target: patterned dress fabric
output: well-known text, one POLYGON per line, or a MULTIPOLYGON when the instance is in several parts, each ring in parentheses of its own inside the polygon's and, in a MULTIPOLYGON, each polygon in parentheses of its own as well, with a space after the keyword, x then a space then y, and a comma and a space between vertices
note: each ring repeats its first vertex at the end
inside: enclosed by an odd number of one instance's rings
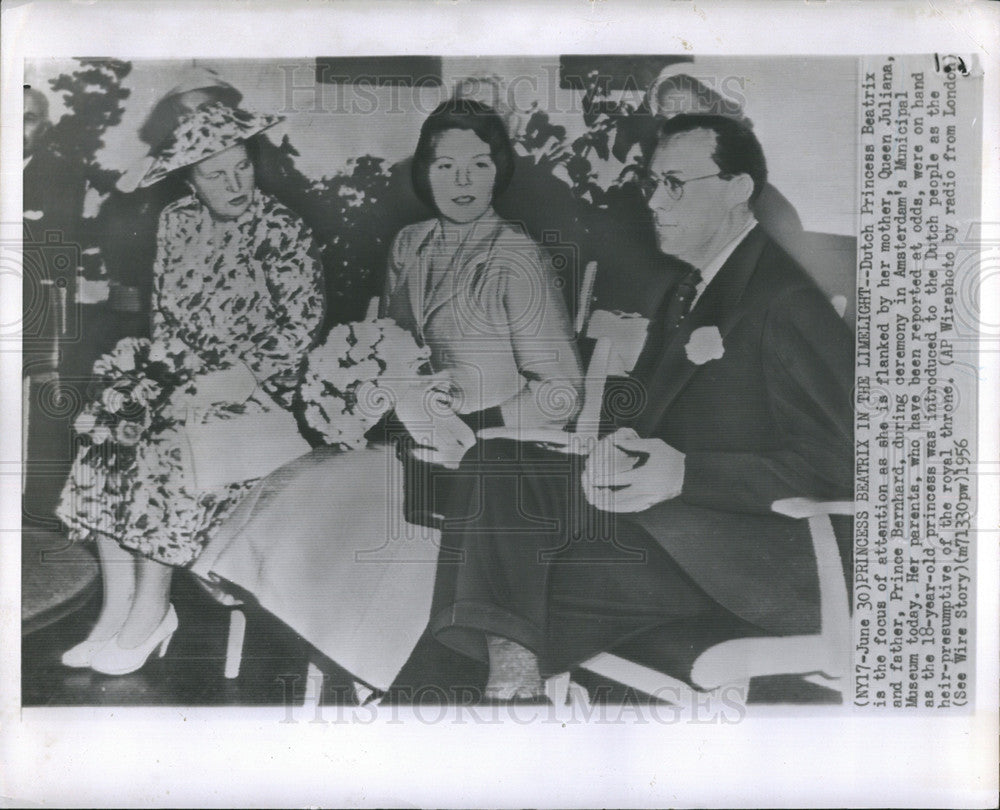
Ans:
MULTIPOLYGON (((263 413, 290 405, 302 361, 323 319, 322 273, 309 230, 295 214, 258 190, 250 207, 238 219, 217 223, 197 197, 185 197, 165 208, 160 219, 152 305, 154 342, 180 339, 212 369, 243 361, 261 383, 256 393, 236 412, 263 413)), ((237 482, 213 491, 193 491, 186 465, 186 441, 180 428, 168 428, 148 437, 138 446, 134 465, 122 470, 78 456, 65 487, 58 513, 76 542, 100 533, 111 536, 124 547, 174 567, 191 565, 214 530, 251 488, 253 481, 237 482)), ((213 408, 198 416, 202 424, 233 417, 234 409, 213 408)))

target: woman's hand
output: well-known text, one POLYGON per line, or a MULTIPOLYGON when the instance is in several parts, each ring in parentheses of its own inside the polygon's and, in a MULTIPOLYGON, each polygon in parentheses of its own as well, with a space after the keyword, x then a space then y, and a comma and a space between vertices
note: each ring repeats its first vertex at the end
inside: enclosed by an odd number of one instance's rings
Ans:
POLYGON ((434 426, 428 430, 421 431, 415 438, 424 443, 412 449, 411 453, 413 457, 424 462, 452 469, 457 469, 466 452, 476 443, 475 434, 456 414, 446 418, 435 420, 434 426))
POLYGON ((415 457, 426 462, 456 469, 462 457, 475 442, 475 434, 456 414, 450 379, 445 373, 419 377, 401 384, 397 392, 395 409, 396 415, 419 445, 412 452, 415 457))
POLYGON ((396 415, 408 429, 418 428, 429 424, 432 414, 436 413, 440 415, 452 413, 454 403, 450 393, 451 381, 447 374, 439 373, 431 375, 416 375, 404 380, 379 380, 379 387, 390 390, 393 396, 396 415))

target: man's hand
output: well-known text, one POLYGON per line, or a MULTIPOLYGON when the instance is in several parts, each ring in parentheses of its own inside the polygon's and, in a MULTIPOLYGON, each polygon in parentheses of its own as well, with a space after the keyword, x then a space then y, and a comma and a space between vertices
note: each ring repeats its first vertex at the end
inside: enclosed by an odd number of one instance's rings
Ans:
POLYGON ((601 439, 594 451, 587 459, 581 482, 585 496, 590 504, 603 511, 616 512, 640 512, 658 503, 677 497, 682 490, 684 475, 684 454, 659 439, 642 439, 631 429, 622 429, 601 439))

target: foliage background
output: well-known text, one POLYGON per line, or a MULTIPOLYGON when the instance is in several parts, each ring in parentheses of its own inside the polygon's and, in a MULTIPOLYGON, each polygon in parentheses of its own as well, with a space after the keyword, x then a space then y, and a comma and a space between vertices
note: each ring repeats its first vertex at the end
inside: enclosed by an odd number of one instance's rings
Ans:
MULTIPOLYGON (((546 247, 572 310, 580 279, 587 261, 628 262, 628 256, 607 256, 605 233, 612 222, 630 228, 645 262, 655 261, 647 217, 631 181, 638 165, 637 157, 626 157, 618 177, 607 188, 600 184, 593 160, 608 161, 617 132, 639 130, 648 113, 635 104, 612 100, 595 71, 588 77, 582 99, 583 134, 572 138, 535 103, 512 133, 518 158, 514 183, 495 205, 502 216, 521 223, 534 238, 546 247)), ((309 178, 297 168, 298 149, 286 133, 277 144, 261 138, 257 176, 260 185, 302 216, 314 231, 326 276, 328 299, 328 326, 362 317, 370 298, 381 292, 387 255, 393 237, 405 225, 434 215, 412 194, 408 159, 394 164, 373 154, 353 156, 345 168, 320 179, 309 178)), ((132 71, 131 62, 111 59, 78 59, 76 68, 50 80, 51 93, 60 95, 66 111, 51 129, 51 147, 83 172, 89 185, 86 232, 92 245, 101 248, 111 280, 137 287, 147 296, 155 243, 155 224, 160 208, 184 190, 167 182, 159 188, 123 195, 113 187, 121 172, 100 165, 107 130, 120 124, 131 91, 123 84, 132 71)))

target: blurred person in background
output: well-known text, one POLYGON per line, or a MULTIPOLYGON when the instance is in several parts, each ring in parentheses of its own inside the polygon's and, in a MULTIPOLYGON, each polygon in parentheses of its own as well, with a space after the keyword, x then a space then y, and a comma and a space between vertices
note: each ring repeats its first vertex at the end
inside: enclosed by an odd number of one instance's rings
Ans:
POLYGON ((23 96, 23 186, 22 365, 28 397, 24 426, 27 452, 23 513, 26 520, 43 522, 51 518, 69 462, 65 452, 66 440, 58 413, 62 408, 43 407, 42 400, 62 404, 66 395, 62 388, 73 375, 72 357, 67 358, 67 348, 72 349, 80 326, 76 314, 76 269, 83 259, 82 218, 85 183, 82 171, 53 151, 48 140, 51 129, 48 98, 39 90, 25 84, 23 96))

